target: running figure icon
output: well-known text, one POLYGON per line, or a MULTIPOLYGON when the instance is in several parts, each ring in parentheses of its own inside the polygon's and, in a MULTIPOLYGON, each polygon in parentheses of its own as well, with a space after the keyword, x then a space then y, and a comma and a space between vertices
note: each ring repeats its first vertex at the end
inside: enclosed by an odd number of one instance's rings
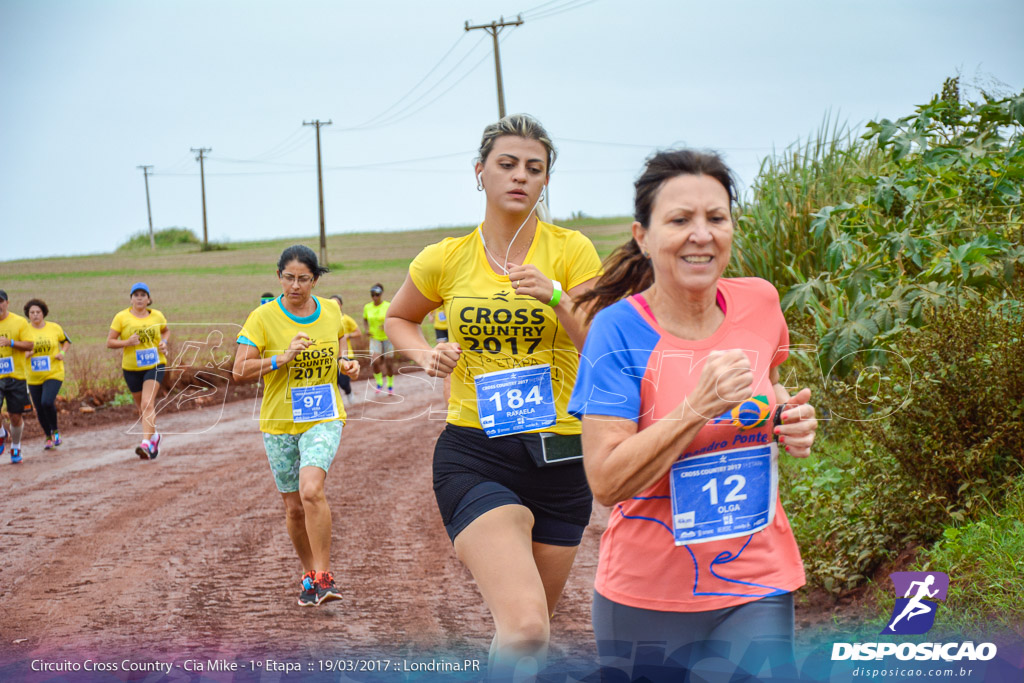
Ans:
POLYGON ((893 630, 896 623, 905 617, 909 620, 916 616, 929 613, 933 611, 933 607, 923 603, 922 600, 926 597, 935 597, 939 591, 938 590, 930 591, 928 588, 934 584, 934 576, 929 574, 924 581, 915 581, 911 583, 906 593, 903 597, 911 599, 903 610, 889 625, 888 629, 893 630), (916 596, 910 597, 910 594, 916 585, 918 587, 916 596))
POLYGON ((934 624, 935 616, 939 601, 945 600, 949 584, 948 574, 938 572, 894 572, 889 576, 893 580, 895 591, 897 596, 893 609, 890 622, 882 632, 890 634, 921 634, 927 632, 934 624))

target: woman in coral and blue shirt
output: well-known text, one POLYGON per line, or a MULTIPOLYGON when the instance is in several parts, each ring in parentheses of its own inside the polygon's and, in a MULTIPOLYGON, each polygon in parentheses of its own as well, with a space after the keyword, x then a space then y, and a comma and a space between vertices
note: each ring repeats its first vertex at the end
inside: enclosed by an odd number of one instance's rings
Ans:
POLYGON ((692 669, 702 660, 723 659, 741 675, 756 676, 765 662, 777 674, 793 663, 793 592, 805 582, 802 560, 777 492, 777 458, 780 451, 796 457, 808 456, 817 425, 807 388, 791 397, 780 381, 779 365, 788 357, 788 330, 774 285, 757 278, 721 278, 730 256, 734 226, 731 209, 736 196, 731 172, 717 156, 685 150, 655 154, 636 183, 634 238, 610 257, 603 277, 580 301, 594 312, 569 410, 582 419, 584 464, 595 499, 613 508, 601 544, 592 615, 602 665, 656 680, 692 669))

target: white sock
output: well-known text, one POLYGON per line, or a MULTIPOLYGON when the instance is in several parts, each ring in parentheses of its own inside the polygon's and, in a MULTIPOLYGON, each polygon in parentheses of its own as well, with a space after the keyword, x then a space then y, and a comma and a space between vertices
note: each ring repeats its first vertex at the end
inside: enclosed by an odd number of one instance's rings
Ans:
POLYGON ((7 434, 7 432, 1 424, 0 426, 0 438, 6 438, 7 434))

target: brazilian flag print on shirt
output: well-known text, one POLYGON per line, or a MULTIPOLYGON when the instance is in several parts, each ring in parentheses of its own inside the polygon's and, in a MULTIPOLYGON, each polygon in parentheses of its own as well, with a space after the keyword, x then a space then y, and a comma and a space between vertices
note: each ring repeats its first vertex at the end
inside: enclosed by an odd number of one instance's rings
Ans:
MULTIPOLYGON (((463 352, 452 376, 448 423, 453 425, 480 428, 474 381, 476 375, 514 368, 550 364, 557 420, 547 431, 562 434, 580 434, 580 422, 567 413, 567 404, 577 375, 578 351, 552 308, 530 296, 516 295, 507 276, 496 274, 489 264, 477 229, 462 237, 446 239, 423 249, 410 266, 410 276, 421 293, 432 301, 441 301, 448 321, 449 341, 458 343, 463 352)), ((561 283, 564 290, 569 290, 599 275, 601 271, 601 262, 591 241, 581 233, 540 221, 523 264, 533 264, 546 276, 561 283)))
POLYGON ((260 431, 271 434, 301 434, 322 421, 343 420, 346 416, 336 382, 339 356, 339 339, 344 335, 341 313, 337 305, 327 305, 324 299, 313 297, 316 303, 316 311, 308 317, 296 317, 284 309, 279 298, 262 305, 250 313, 238 337, 238 343, 254 346, 264 358, 284 353, 297 333, 303 332, 313 341, 310 345, 290 362, 263 376, 265 384, 260 413, 260 431), (337 409, 337 415, 333 418, 299 422, 294 419, 297 406, 293 406, 293 396, 317 389, 332 397, 337 409))

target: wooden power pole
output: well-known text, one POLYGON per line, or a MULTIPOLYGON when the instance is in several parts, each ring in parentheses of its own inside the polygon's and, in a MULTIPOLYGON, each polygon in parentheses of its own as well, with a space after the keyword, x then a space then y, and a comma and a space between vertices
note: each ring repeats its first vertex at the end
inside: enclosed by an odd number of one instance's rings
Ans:
POLYGON ((207 217, 205 197, 204 160, 204 154, 213 150, 210 148, 191 148, 192 152, 198 153, 197 159, 200 163, 201 175, 202 208, 203 220, 203 250, 205 251, 208 247, 208 238, 207 217))
POLYGON ((147 205, 147 210, 149 229, 149 235, 151 246, 151 250, 155 251, 155 242, 151 211, 150 199, 148 187, 148 173, 152 166, 153 165, 141 165, 136 167, 144 171, 147 205))
POLYGON ((502 28, 509 26, 517 26, 524 23, 520 14, 515 21, 506 21, 502 18, 497 21, 493 21, 488 24, 470 26, 468 21, 465 22, 465 29, 467 32, 471 30, 482 29, 491 35, 493 40, 497 88, 499 118, 504 118, 505 114, 505 108, 500 58, 498 35, 502 28))
POLYGON ((328 264, 326 242, 323 187, 322 176, 320 138, 320 126, 331 125, 332 121, 323 122, 319 120, 315 120, 310 122, 303 122, 303 125, 311 125, 315 127, 316 133, 317 163, 318 190, 319 202, 320 238, 320 246, 319 261, 321 265, 326 267, 328 264))

